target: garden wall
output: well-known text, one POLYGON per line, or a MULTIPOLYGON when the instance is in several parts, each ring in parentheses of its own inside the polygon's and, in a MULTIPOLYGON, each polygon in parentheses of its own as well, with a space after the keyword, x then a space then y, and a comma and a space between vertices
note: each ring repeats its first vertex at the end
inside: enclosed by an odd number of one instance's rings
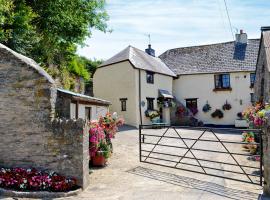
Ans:
POLYGON ((263 173, 264 177, 264 189, 263 193, 266 195, 270 196, 270 147, 270 117, 269 115, 268 118, 265 128, 264 126, 263 143, 263 163, 264 169, 263 173))
POLYGON ((45 71, 32 60, 17 53, 0 44, 0 140, 0 166, 9 167, 35 167, 43 170, 48 169, 66 176, 73 176, 79 181, 79 185, 85 187, 87 184, 89 155, 88 154, 88 141, 87 134, 82 134, 87 132, 87 128, 82 120, 74 121, 68 121, 54 120, 55 114, 55 103, 57 94, 54 81, 45 71))

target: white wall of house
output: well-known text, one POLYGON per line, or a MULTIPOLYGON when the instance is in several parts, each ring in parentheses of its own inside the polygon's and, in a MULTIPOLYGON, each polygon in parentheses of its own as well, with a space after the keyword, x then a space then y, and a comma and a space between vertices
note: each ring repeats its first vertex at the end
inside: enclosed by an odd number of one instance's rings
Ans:
POLYGON ((107 100, 111 102, 110 111, 113 112, 117 112, 119 116, 124 118, 126 124, 138 127, 139 121, 139 114, 138 110, 139 105, 138 88, 138 74, 136 69, 134 69, 132 65, 127 61, 122 62, 108 66, 99 68, 96 71, 93 78, 94 86, 93 85, 94 96, 98 98, 102 98, 107 100), (127 110, 122 112, 121 107, 121 98, 127 98, 126 105, 127 110))
POLYGON ((166 90, 172 94, 172 90, 173 78, 170 76, 165 75, 156 73, 154 75, 154 84, 148 83, 147 82, 146 75, 146 71, 142 70, 140 70, 141 72, 141 101, 145 102, 145 105, 141 108, 142 112, 142 123, 145 124, 151 124, 151 122, 149 118, 145 117, 145 112, 147 109, 147 97, 152 98, 154 98, 154 109, 159 110, 157 103, 157 99, 159 96, 159 89, 161 89, 166 90))
POLYGON ((215 87, 214 78, 214 74, 181 75, 178 79, 174 79, 173 88, 173 93, 179 101, 186 105, 185 99, 190 98, 198 98, 197 103, 199 112, 195 117, 207 124, 230 125, 234 125, 235 120, 238 112, 242 112, 245 108, 251 105, 251 98, 250 93, 253 93, 253 89, 250 88, 250 72, 238 72, 236 73, 230 73, 230 83, 232 90, 230 91, 212 91, 215 87), (224 118, 220 119, 216 119, 211 117, 211 113, 216 109, 221 109, 224 114, 224 118), (201 110, 207 101, 213 109, 209 112, 205 113, 201 110), (222 108, 223 104, 225 104, 226 100, 232 105, 232 109, 227 111, 223 111, 222 108))
MULTIPOLYGON (((78 111, 78 118, 85 119, 85 108, 87 107, 91 107, 91 120, 96 120, 101 116, 105 116, 105 114, 109 111, 109 107, 103 106, 91 105, 90 103, 89 105, 85 104, 79 104, 78 111)), ((76 117, 76 104, 72 103, 70 105, 70 117, 71 119, 75 119, 76 117)))

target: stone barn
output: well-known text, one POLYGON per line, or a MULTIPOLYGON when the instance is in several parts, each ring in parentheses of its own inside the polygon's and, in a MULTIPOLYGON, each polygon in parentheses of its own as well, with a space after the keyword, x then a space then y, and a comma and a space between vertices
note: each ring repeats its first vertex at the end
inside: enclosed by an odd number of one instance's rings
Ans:
MULTIPOLYGON (((59 116, 56 111, 60 109, 56 103, 59 98, 56 86, 53 79, 36 63, 32 60, 11 50, 0 43, 0 137, 0 166, 7 167, 34 167, 41 170, 50 170, 69 177, 73 177, 77 179, 78 185, 84 188, 88 185, 89 169, 89 154, 88 149, 89 145, 88 132, 88 127, 83 119, 57 119, 54 117, 59 116)), ((108 102, 100 100, 100 106, 107 106, 108 102)))

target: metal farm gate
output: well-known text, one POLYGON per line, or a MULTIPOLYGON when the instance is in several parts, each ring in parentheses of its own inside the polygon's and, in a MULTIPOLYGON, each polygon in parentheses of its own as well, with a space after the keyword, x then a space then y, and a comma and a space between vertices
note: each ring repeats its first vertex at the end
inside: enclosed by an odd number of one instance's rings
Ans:
POLYGON ((254 158, 262 158, 262 131, 257 129, 239 129, 219 128, 197 127, 169 126, 145 125, 140 125, 139 130, 139 150, 140 162, 146 163, 193 172, 216 177, 254 184, 262 186, 263 180, 263 170, 262 159, 254 160, 254 158), (251 148, 257 149, 256 150, 257 157, 252 155, 248 150, 243 147, 250 148, 250 143, 242 142, 241 137, 241 132, 251 132, 255 133, 257 142, 253 142, 251 148))

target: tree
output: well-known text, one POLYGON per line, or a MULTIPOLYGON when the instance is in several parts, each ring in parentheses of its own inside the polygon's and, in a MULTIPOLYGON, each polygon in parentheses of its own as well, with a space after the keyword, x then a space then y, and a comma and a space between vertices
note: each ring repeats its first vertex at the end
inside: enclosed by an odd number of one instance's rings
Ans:
MULTIPOLYGON (((90 76, 86 74, 87 70, 86 64, 80 57, 76 55, 76 50, 78 45, 83 45, 86 37, 91 37, 91 29, 97 29, 104 32, 108 31, 107 23, 108 16, 104 8, 105 0, 17 0, 0 0, 0 42, 21 53, 32 58, 41 64, 48 72, 57 71, 53 75, 60 77, 63 83, 63 79, 69 77, 68 72, 72 75, 80 76, 87 80, 90 76)), ((66 88, 70 89, 72 84, 63 84, 66 88)))

